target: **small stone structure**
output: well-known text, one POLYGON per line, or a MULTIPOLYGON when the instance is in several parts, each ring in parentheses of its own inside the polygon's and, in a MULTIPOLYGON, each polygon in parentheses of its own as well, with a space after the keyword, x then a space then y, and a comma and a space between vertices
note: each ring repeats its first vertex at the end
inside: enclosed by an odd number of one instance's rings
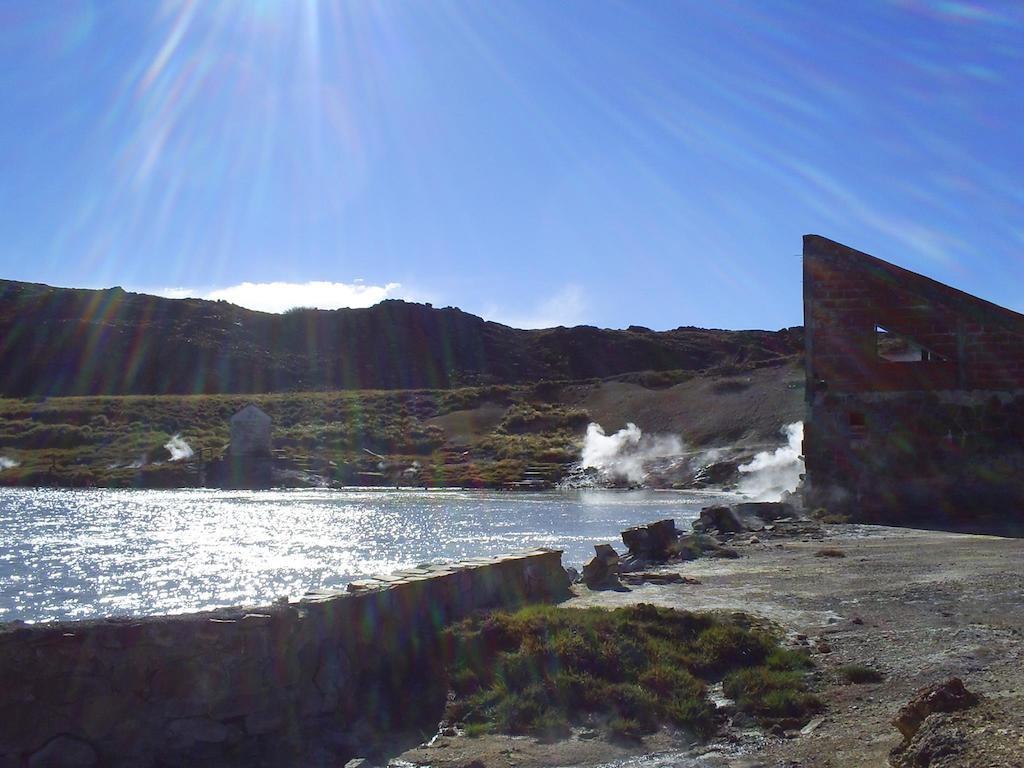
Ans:
POLYGON ((234 458, 269 458, 271 454, 271 419, 266 413, 253 404, 248 404, 230 418, 230 455, 234 458))
POLYGON ((230 418, 230 443, 227 456, 212 472, 216 485, 232 488, 246 488, 250 489, 267 488, 273 484, 273 464, 271 434, 271 418, 254 404, 248 404, 230 418))
POLYGON ((311 595, 300 601, 252 609, 235 608, 188 615, 27 625, 0 624, 0 766, 150 767, 344 765, 374 733, 439 719, 447 686, 440 663, 443 626, 484 607, 509 607, 523 602, 561 599, 569 587, 559 551, 542 549, 509 556, 473 560, 453 565, 425 566, 349 585, 347 592, 311 595))
POLYGON ((1024 316, 824 238, 808 234, 803 253, 806 356, 805 480, 803 488, 805 504, 871 522, 917 522, 963 528, 997 527, 1011 530, 1024 528, 1024 338, 1024 316))

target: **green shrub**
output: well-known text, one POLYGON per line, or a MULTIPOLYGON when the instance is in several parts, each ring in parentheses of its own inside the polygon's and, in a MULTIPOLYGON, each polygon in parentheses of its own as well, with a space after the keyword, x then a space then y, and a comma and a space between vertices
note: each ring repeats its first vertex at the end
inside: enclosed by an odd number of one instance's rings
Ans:
POLYGON ((779 671, 801 671, 810 669, 814 666, 809 651, 805 649, 794 649, 774 648, 765 660, 765 666, 772 670, 779 671))
POLYGON ((735 700, 738 708, 764 721, 786 718, 802 719, 821 709, 821 703, 816 697, 806 691, 803 675, 797 672, 773 670, 763 666, 733 671, 725 678, 723 687, 726 696, 735 700))
POLYGON ((717 625, 709 628, 700 634, 696 646, 699 663, 704 670, 710 673, 721 673, 733 668, 753 666, 761 664, 772 650, 773 643, 768 637, 734 625, 717 625))

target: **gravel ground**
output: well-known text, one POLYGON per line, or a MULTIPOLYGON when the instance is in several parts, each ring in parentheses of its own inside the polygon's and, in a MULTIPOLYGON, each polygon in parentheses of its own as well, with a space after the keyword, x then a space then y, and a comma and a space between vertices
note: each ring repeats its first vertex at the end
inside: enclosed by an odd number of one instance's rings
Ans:
POLYGON ((773 736, 733 728, 713 743, 692 750, 688 735, 663 732, 639 745, 613 746, 584 732, 552 745, 521 738, 440 736, 431 745, 410 750, 398 758, 409 763, 464 767, 475 760, 490 768, 615 764, 640 767, 703 766, 710 768, 883 766, 902 738, 889 721, 919 688, 957 676, 983 700, 972 710, 929 718, 927 735, 916 765, 979 768, 1024 767, 1024 540, 880 527, 841 525, 827 527, 825 539, 767 540, 755 543, 733 542, 743 556, 736 560, 705 559, 663 568, 699 579, 701 584, 646 584, 621 591, 591 591, 581 585, 566 606, 618 606, 641 601, 690 610, 743 611, 769 618, 785 630, 793 644, 807 644, 818 666, 816 686, 827 710, 802 733, 773 736), (848 664, 867 665, 885 674, 883 682, 854 685, 844 683, 838 668, 848 664), (819 557, 815 554, 824 548, 841 550, 843 557, 819 557))

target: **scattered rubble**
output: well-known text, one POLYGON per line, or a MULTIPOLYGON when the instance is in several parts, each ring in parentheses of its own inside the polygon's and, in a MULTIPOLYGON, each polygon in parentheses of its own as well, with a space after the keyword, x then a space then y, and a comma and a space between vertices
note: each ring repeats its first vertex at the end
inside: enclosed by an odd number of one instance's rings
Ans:
MULTIPOLYGON (((761 544, 764 539, 792 538, 819 539, 825 537, 821 524, 802 516, 793 504, 786 502, 745 502, 730 506, 714 505, 703 509, 698 520, 692 523, 693 532, 685 534, 678 530, 673 519, 665 519, 623 530, 620 536, 628 552, 621 556, 608 544, 595 545, 596 557, 583 568, 582 581, 592 589, 606 589, 621 586, 620 576, 645 572, 627 580, 630 584, 645 581, 673 583, 671 575, 648 573, 651 567, 668 563, 689 561, 703 557, 734 559, 741 557, 741 552, 725 544, 749 546, 761 544), (757 531, 758 536, 747 535, 757 531)), ((574 571, 569 579, 577 581, 574 571)))

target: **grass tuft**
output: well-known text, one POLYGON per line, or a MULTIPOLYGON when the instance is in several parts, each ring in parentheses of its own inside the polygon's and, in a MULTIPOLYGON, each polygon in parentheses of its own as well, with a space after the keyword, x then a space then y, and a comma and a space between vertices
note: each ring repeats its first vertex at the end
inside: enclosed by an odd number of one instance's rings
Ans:
POLYGON ((726 677, 723 685, 725 695, 735 700, 738 708, 766 723, 782 719, 805 719, 811 714, 821 709, 821 703, 815 695, 806 692, 803 676, 797 672, 772 670, 766 666, 734 671, 726 677))

